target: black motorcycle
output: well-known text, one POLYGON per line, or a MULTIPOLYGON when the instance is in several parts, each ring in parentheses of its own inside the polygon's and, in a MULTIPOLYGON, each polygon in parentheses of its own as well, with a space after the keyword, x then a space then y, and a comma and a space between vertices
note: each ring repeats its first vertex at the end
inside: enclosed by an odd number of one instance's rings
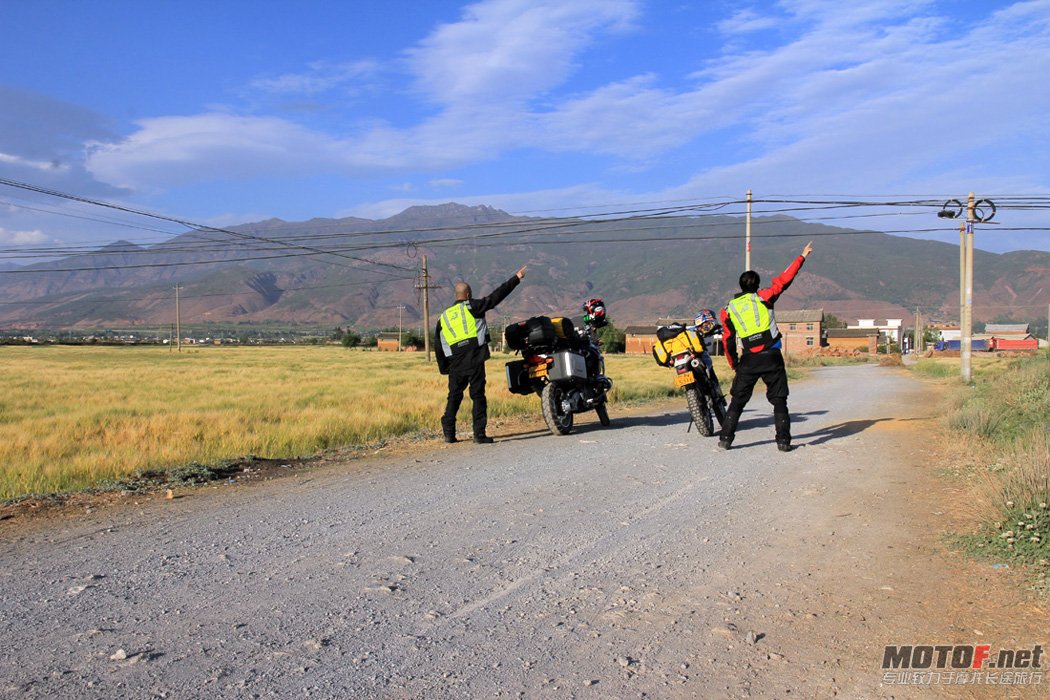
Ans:
POLYGON ((542 411, 546 424, 554 435, 565 435, 572 431, 574 414, 594 410, 602 426, 608 426, 610 422, 607 407, 607 396, 612 387, 612 380, 605 376, 604 358, 599 345, 597 329, 607 324, 604 306, 598 298, 585 304, 584 328, 576 328, 569 318, 538 316, 508 326, 504 337, 509 348, 522 353, 522 359, 506 363, 507 385, 511 393, 525 395, 536 393, 540 395, 542 411))
POLYGON ((673 367, 675 371, 674 388, 684 388, 692 421, 702 436, 712 436, 715 432, 714 420, 721 426, 726 416, 726 401, 711 362, 703 336, 693 327, 680 324, 673 324, 657 328, 657 341, 652 350, 654 359, 660 366, 673 367))

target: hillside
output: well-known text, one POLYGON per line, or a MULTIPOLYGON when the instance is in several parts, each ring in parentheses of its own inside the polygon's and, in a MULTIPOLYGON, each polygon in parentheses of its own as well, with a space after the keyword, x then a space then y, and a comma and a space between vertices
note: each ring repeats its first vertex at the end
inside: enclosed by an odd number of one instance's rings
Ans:
MULTIPOLYGON (((405 325, 418 326, 423 313, 418 287, 421 256, 428 255, 434 313, 449 300, 455 280, 468 279, 478 294, 486 293, 524 264, 530 265, 525 284, 500 307, 500 313, 512 318, 553 312, 576 313, 582 300, 602 296, 618 324, 649 322, 659 317, 691 315, 697 307, 722 305, 737 289, 736 280, 744 264, 742 219, 722 216, 647 218, 606 222, 514 217, 491 207, 447 204, 434 207, 413 207, 383 221, 354 218, 286 222, 276 219, 235 227, 226 232, 189 232, 150 248, 119 241, 94 252, 11 271, 0 269, 0 325, 19 328, 170 324, 174 321, 174 285, 180 285, 182 322, 290 322, 374 328, 396 324, 400 304, 405 325)), ((816 251, 779 308, 822 308, 842 318, 912 316, 917 306, 930 316, 957 318, 958 294, 958 249, 947 244, 811 224, 783 216, 754 219, 752 264, 767 283, 813 238, 816 251)), ((1027 251, 1000 255, 978 251, 975 256, 975 319, 982 322, 996 317, 1039 318, 1050 301, 1050 253, 1027 251)))

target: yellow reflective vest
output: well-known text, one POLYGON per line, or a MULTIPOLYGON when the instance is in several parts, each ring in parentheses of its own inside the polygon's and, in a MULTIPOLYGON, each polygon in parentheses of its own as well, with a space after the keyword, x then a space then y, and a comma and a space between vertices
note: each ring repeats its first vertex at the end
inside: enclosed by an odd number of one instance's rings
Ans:
POLYGON ((746 350, 758 345, 765 345, 773 343, 780 336, 772 309, 768 307, 756 292, 735 297, 725 308, 733 322, 734 327, 746 350))
POLYGON ((471 312, 468 301, 463 301, 447 308, 441 315, 441 325, 442 339, 445 346, 450 349, 462 342, 478 338, 479 330, 477 321, 471 312))

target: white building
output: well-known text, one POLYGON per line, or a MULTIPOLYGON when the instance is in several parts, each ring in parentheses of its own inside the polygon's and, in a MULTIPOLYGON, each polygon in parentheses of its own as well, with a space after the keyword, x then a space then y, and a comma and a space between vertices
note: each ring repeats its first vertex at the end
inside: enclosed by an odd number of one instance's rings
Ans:
POLYGON ((847 329, 878 329, 881 335, 880 342, 891 342, 900 345, 902 338, 902 319, 885 319, 884 323, 876 323, 876 319, 858 319, 857 325, 848 325, 847 329))

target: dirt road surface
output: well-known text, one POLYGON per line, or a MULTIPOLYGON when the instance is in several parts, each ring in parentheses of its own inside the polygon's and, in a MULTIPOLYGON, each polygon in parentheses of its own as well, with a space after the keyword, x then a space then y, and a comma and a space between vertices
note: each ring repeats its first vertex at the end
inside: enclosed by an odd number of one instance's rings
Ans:
POLYGON ((932 467, 928 431, 940 410, 923 386, 902 369, 867 366, 822 368, 791 389, 796 451, 776 451, 770 409, 758 393, 744 416, 733 451, 718 451, 715 439, 688 433, 685 406, 648 415, 615 416, 609 429, 588 418, 571 436, 555 437, 539 428, 500 436, 494 446, 432 444, 245 487, 199 488, 171 501, 160 496, 67 518, 0 521, 0 695, 7 698, 450 698, 483 697, 648 698, 783 698, 1038 697, 1050 691, 1050 678, 1039 686, 908 687, 886 682, 881 664, 885 644, 986 644, 1007 649, 1049 642, 1047 614, 1017 594, 1011 571, 968 561, 946 549, 939 538, 956 504, 932 467))

